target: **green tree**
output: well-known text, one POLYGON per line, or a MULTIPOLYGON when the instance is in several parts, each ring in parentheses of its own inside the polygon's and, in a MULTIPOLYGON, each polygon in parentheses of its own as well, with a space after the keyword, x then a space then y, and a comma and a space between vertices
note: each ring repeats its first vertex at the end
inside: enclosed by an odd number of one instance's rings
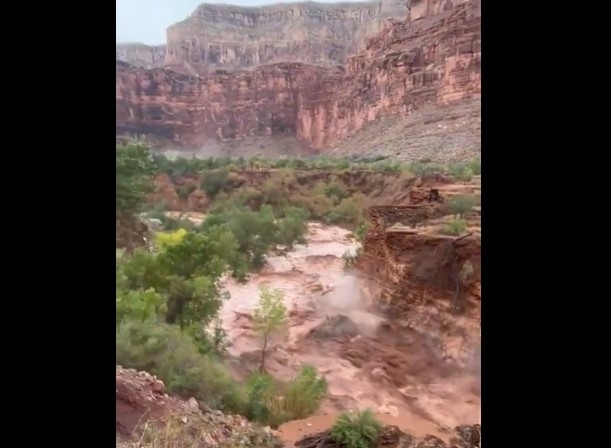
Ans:
POLYGON ((284 213, 284 217, 276 221, 276 231, 274 239, 276 243, 283 245, 289 249, 291 249, 295 243, 304 244, 306 241, 304 237, 307 231, 307 220, 309 216, 309 211, 296 207, 288 207, 284 213))
POLYGON ((260 371, 265 373, 265 360, 270 339, 272 335, 280 330, 286 319, 287 315, 287 311, 283 302, 284 296, 282 291, 273 289, 263 288, 260 294, 258 307, 254 311, 254 325, 255 331, 262 337, 262 347, 260 365, 260 371))
POLYGON ((206 326, 216 317, 222 302, 222 292, 220 288, 219 279, 232 264, 239 265, 240 256, 234 236, 226 230, 214 226, 207 234, 186 233, 179 242, 164 246, 157 256, 142 250, 137 251, 130 257, 123 257, 117 260, 117 320, 124 319, 128 305, 132 307, 134 317, 148 313, 152 306, 167 323, 180 325, 181 330, 193 325, 206 326), (148 304, 133 302, 137 297, 153 302, 148 304), (160 294, 164 299, 164 307, 160 306, 157 299, 160 294), (119 294, 123 290, 131 290, 130 294, 119 294))
POLYGON ((144 143, 138 141, 116 146, 116 216, 128 217, 141 210, 147 196, 154 188, 154 174, 156 171, 156 165, 152 157, 148 148, 144 143))
POLYGON ((215 280, 209 277, 201 276, 190 279, 177 276, 172 276, 169 280, 167 291, 168 310, 166 316, 166 322, 170 324, 179 324, 182 331, 188 326, 198 325, 207 326, 217 316, 222 303, 221 293, 215 280))
POLYGON ((210 215, 202 225, 202 230, 206 232, 211 228, 217 226, 225 229, 235 236, 238 246, 238 252, 247 257, 248 268, 261 268, 265 262, 265 256, 275 244, 275 237, 277 226, 277 221, 272 208, 269 206, 264 206, 257 212, 242 206, 238 206, 221 212, 210 215))
POLYGON ((188 232, 179 243, 168 246, 158 256, 160 267, 167 275, 172 275, 188 279, 201 276, 209 277, 212 281, 216 281, 232 263, 238 255, 238 244, 234 236, 228 231, 215 226, 204 233, 188 232))

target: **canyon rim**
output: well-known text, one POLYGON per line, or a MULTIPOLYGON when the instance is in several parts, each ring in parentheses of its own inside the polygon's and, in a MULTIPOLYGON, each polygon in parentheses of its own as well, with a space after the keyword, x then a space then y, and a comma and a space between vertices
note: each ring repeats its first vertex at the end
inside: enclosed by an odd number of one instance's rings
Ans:
POLYGON ((406 160, 425 157, 442 161, 471 158, 481 150, 481 0, 418 0, 407 4, 387 1, 372 3, 298 3, 251 8, 223 5, 202 5, 186 20, 169 27, 165 47, 117 46, 116 79, 116 131, 118 136, 146 136, 160 148, 177 150, 190 154, 236 156, 290 154, 384 155, 406 160))

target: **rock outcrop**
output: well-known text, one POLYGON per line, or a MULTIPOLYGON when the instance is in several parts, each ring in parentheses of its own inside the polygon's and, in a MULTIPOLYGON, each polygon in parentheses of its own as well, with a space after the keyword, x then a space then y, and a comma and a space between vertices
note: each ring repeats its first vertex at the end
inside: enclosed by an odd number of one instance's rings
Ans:
POLYGON ((159 67, 163 65, 165 58, 165 45, 151 46, 139 43, 116 43, 116 60, 140 67, 149 68, 159 67))
POLYGON ((226 448, 231 448, 236 446, 258 448, 262 447, 279 448, 283 446, 272 430, 251 425, 244 417, 227 415, 207 408, 192 397, 187 401, 167 395, 164 383, 150 374, 116 366, 116 448, 132 447, 134 437, 138 440, 137 446, 145 448, 163 446, 200 446, 226 448))
POLYGON ((481 0, 451 0, 441 3, 431 0, 421 0, 412 3, 416 20, 388 21, 386 27, 368 43, 365 51, 349 59, 343 67, 323 67, 296 62, 264 65, 251 70, 230 72, 222 70, 196 76, 182 74, 166 69, 144 70, 117 61, 117 132, 156 136, 188 149, 201 148, 206 141, 232 141, 256 137, 293 137, 314 150, 327 150, 373 123, 389 117, 406 117, 424 107, 442 108, 465 101, 478 101, 481 89, 481 0))
POLYGON ((464 215, 467 227, 458 236, 448 235, 445 229, 454 218, 451 210, 447 205, 453 195, 470 195, 477 198, 481 191, 478 177, 468 184, 454 184, 442 177, 423 181, 420 186, 410 187, 407 205, 371 207, 368 212, 370 226, 363 243, 363 252, 356 264, 358 272, 371 282, 369 288, 380 311, 393 317, 395 322, 425 334, 440 335, 447 341, 456 335, 463 347, 468 347, 464 353, 448 351, 448 355, 460 362, 469 362, 477 348, 480 337, 479 327, 481 307, 481 223, 480 207, 475 207, 464 215), (431 191, 435 191, 439 194, 431 196, 431 191))

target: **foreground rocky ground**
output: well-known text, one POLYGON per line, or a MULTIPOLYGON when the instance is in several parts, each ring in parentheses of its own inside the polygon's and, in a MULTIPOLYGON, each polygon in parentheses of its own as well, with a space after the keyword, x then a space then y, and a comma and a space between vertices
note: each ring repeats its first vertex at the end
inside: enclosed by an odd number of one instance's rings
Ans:
POLYGON ((182 447, 186 448, 222 446, 227 447, 247 446, 278 447, 284 446, 269 428, 262 428, 251 425, 245 418, 238 416, 229 416, 207 408, 202 408, 194 398, 186 401, 167 395, 164 383, 148 373, 116 367, 116 425, 117 447, 154 447, 159 448, 182 447))
MULTIPOLYGON (((327 432, 308 435, 293 445, 281 439, 282 435, 267 428, 263 428, 252 425, 240 416, 228 416, 213 410, 203 408, 193 399, 185 401, 166 395, 164 383, 145 372, 140 372, 116 366, 116 422, 117 448, 159 448, 250 447, 254 448, 299 446, 303 448, 316 446, 328 448, 342 448, 335 444, 327 432)), ((402 431, 397 426, 387 425, 384 430, 377 447, 396 448, 471 448, 480 447, 480 425, 465 425, 458 427, 449 439, 449 443, 433 435, 418 438, 402 431)))

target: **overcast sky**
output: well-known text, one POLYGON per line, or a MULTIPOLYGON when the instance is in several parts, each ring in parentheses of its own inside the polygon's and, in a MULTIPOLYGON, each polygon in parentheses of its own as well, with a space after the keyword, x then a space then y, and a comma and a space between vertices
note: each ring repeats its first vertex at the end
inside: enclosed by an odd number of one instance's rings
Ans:
MULTIPOLYGON (((203 1, 199 0, 116 0, 116 42, 139 42, 151 45, 165 44, 165 29, 170 25, 186 18, 203 1)), ((239 5, 257 6, 265 4, 280 3, 276 0, 226 0, 218 3, 227 3, 239 5)), ((207 3, 215 3, 213 0, 207 3)))

